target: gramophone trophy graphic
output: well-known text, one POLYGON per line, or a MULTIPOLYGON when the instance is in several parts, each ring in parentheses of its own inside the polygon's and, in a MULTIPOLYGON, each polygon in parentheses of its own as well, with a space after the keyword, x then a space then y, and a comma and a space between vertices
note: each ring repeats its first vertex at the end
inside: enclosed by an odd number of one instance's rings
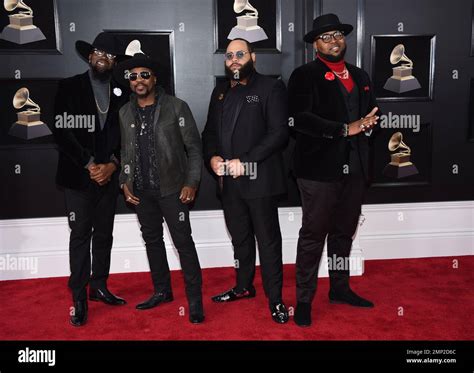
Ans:
POLYGON ((28 109, 17 113, 17 121, 12 126, 9 131, 9 135, 17 137, 26 140, 46 136, 52 134, 48 126, 40 120, 41 110, 39 105, 29 98, 29 93, 28 89, 23 87, 18 90, 14 96, 13 103, 14 108, 21 109, 26 106, 32 107, 28 109))
POLYGON ((395 132, 389 140, 388 149, 393 152, 397 150, 402 150, 397 153, 391 154, 391 161, 384 169, 383 174, 388 177, 395 178, 402 178, 418 174, 418 171, 416 167, 410 160, 411 150, 403 141, 403 136, 401 132, 395 132))
POLYGON ((133 57, 136 54, 145 54, 141 49, 141 44, 139 40, 135 39, 136 40, 132 40, 128 45, 126 49, 125 54, 127 56, 133 57))
POLYGON ((397 93, 402 93, 422 88, 417 78, 412 75, 413 67, 413 61, 408 58, 405 54, 405 48, 403 44, 398 44, 393 50, 390 57, 390 61, 393 66, 400 62, 404 62, 400 66, 393 67, 393 75, 385 82, 384 89, 397 93))
POLYGON ((232 40, 236 38, 241 38, 245 39, 251 43, 269 39, 265 32, 258 24, 258 13, 257 9, 252 6, 249 2, 249 0, 235 0, 233 8, 235 13, 239 14, 245 10, 252 11, 242 16, 237 16, 237 25, 234 27, 232 29, 228 36, 228 39, 232 40))
POLYGON ((25 9, 15 14, 9 15, 9 19, 10 23, 4 29, 0 38, 17 44, 25 44, 46 39, 46 38, 41 30, 33 24, 33 10, 21 0, 4 0, 4 8, 10 12, 19 9, 25 9))

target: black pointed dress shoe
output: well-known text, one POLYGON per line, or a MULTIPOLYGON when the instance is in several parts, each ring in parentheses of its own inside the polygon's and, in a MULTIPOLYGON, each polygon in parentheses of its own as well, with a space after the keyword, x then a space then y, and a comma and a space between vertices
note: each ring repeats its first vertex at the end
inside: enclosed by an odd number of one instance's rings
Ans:
POLYGON ((202 323, 203 322, 205 318, 204 314, 202 301, 198 301, 194 302, 190 302, 189 307, 190 316, 189 317, 189 321, 194 324, 202 323))
POLYGON ((248 288, 250 289, 245 289, 245 287, 242 291, 238 292, 235 287, 221 294, 215 296, 211 298, 213 302, 219 303, 226 302, 230 302, 248 298, 252 298, 256 296, 256 291, 254 287, 252 286, 248 288))
POLYGON ((271 315, 273 320, 277 323, 282 324, 287 323, 289 319, 289 315, 288 311, 283 303, 279 302, 281 303, 272 303, 270 306, 271 315))
POLYGON ((346 291, 342 292, 336 292, 330 289, 329 296, 330 303, 335 304, 347 304, 356 307, 374 308, 374 304, 370 301, 363 298, 359 296, 350 289, 346 291))
POLYGON ((298 302, 295 311, 294 317, 294 321, 298 326, 303 327, 307 327, 311 326, 312 322, 311 315, 312 308, 311 303, 308 303, 298 302))
POLYGON ((155 307, 162 303, 167 303, 173 301, 173 296, 172 292, 161 292, 159 293, 155 293, 146 301, 137 305, 135 309, 143 310, 150 309, 155 307))
POLYGON ((82 326, 87 323, 87 319, 88 307, 87 300, 83 300, 85 301, 75 301, 74 304, 74 311, 70 318, 70 324, 76 327, 78 327, 82 326))
POLYGON ((94 301, 100 301, 106 304, 111 305, 125 305, 126 301, 123 299, 112 294, 107 288, 97 289, 93 289, 91 288, 89 292, 89 300, 94 301))

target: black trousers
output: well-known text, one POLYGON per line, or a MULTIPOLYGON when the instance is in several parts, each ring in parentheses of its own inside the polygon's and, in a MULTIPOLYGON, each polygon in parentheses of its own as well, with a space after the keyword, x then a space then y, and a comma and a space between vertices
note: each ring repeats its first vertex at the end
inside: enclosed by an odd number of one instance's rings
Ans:
POLYGON ((238 291, 247 288, 253 284, 255 273, 256 247, 255 242, 255 236, 258 244, 264 291, 270 303, 282 301, 283 270, 282 261, 282 240, 278 217, 277 197, 271 197, 252 199, 241 198, 238 193, 225 192, 222 196, 223 208, 227 227, 231 236, 234 252, 237 282, 236 286, 238 291))
MULTIPOLYGON (((314 298, 316 292, 319 266, 326 238, 327 236, 328 258, 340 260, 347 264, 352 245, 352 238, 357 228, 366 186, 364 178, 356 176, 347 176, 336 182, 324 182, 302 179, 297 180, 302 202, 303 217, 297 247, 296 272, 296 293, 298 302, 311 303, 314 298)), ((349 268, 340 269, 334 268, 329 268, 330 286, 333 291, 346 291, 349 287, 349 268)))
POLYGON ((119 192, 118 179, 118 173, 114 172, 110 182, 103 186, 101 186, 91 180, 87 188, 80 190, 65 188, 65 197, 69 226, 71 230, 70 235, 69 248, 70 270, 69 286, 72 292, 74 302, 88 299, 86 288, 88 284, 94 289, 106 287, 106 282, 109 275, 111 252, 113 240, 112 236, 117 197, 119 192), (92 243, 92 259, 91 256, 91 241, 92 243))
POLYGON ((140 203, 135 207, 141 227, 141 232, 146 245, 146 250, 155 292, 171 291, 170 273, 163 235, 163 219, 166 221, 172 240, 178 252, 181 265, 184 276, 187 297, 189 302, 197 301, 202 299, 202 279, 201 270, 195 246, 192 236, 188 206, 179 201, 179 193, 161 197, 159 191, 150 191, 136 190, 135 195, 140 199, 140 203))

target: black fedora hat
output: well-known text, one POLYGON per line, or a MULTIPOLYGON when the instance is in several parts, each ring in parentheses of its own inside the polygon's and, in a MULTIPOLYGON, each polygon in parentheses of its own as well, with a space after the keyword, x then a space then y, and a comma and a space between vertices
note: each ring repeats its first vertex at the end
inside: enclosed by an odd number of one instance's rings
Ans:
POLYGON ((316 37, 326 32, 333 30, 337 30, 342 31, 344 35, 348 35, 353 29, 353 25, 345 24, 341 23, 337 15, 333 14, 327 14, 317 17, 313 22, 313 29, 304 36, 304 41, 308 43, 313 43, 316 37))
POLYGON ((88 61, 90 53, 95 49, 101 50, 107 53, 115 55, 122 58, 123 54, 119 49, 118 43, 115 37, 109 33, 101 32, 96 37, 93 43, 91 44, 82 40, 78 40, 75 45, 77 51, 84 59, 88 61))
POLYGON ((125 86, 129 86, 129 81, 127 75, 131 70, 138 67, 147 68, 153 71, 153 72, 157 77, 161 74, 163 70, 158 62, 143 53, 137 53, 133 56, 118 63, 114 70, 114 76, 117 81, 121 84, 125 86))

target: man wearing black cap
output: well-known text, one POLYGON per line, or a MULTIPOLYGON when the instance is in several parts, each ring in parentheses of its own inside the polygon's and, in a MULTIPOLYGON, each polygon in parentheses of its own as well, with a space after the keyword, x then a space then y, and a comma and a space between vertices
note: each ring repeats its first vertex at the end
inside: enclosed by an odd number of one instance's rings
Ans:
POLYGON ((296 143, 294 159, 294 171, 302 199, 303 219, 297 247, 296 276, 297 305, 294 318, 297 326, 311 326, 311 304, 315 296, 319 264, 327 236, 330 285, 329 298, 331 303, 343 303, 358 307, 373 307, 373 303, 360 297, 352 291, 349 285, 349 270, 348 266, 353 237, 358 223, 365 191, 369 177, 369 143, 377 127, 373 130, 378 120, 375 96, 368 74, 362 70, 344 61, 346 47, 345 38, 353 29, 352 25, 342 24, 336 15, 328 14, 315 18, 312 31, 305 36, 304 41, 312 44, 318 55, 315 60, 296 69, 289 80, 290 116, 294 118, 294 131, 296 135, 296 143), (345 264, 341 269, 340 262, 345 264))
POLYGON ((140 310, 150 309, 173 300, 169 269, 163 237, 163 218, 166 222, 173 242, 178 252, 184 276, 189 307, 189 320, 193 323, 200 323, 204 321, 204 315, 201 290, 202 284, 201 270, 196 250, 191 233, 188 204, 194 200, 200 180, 202 163, 202 154, 200 137, 191 110, 185 102, 165 93, 164 89, 156 84, 160 70, 158 63, 141 53, 136 53, 134 57, 118 65, 116 71, 117 78, 124 84, 129 84, 132 93, 129 102, 120 109, 120 122, 122 138, 122 170, 120 176, 120 182, 126 201, 135 206, 146 248, 155 293, 146 301, 135 306, 140 310))
POLYGON ((100 33, 92 44, 82 41, 76 41, 76 48, 81 57, 89 62, 89 70, 60 82, 55 104, 55 118, 69 118, 68 125, 55 126, 53 133, 58 144, 59 154, 57 173, 57 184, 64 187, 69 226, 71 230, 69 246, 71 275, 69 281, 69 286, 72 291, 74 306, 70 321, 73 326, 80 326, 86 323, 88 309, 86 288, 89 283, 89 299, 93 301, 101 301, 109 305, 124 305, 125 301, 111 293, 107 287, 113 238, 112 234, 118 189, 118 175, 120 152, 120 132, 118 120, 118 111, 127 98, 111 79, 111 73, 119 53, 115 39, 107 33, 100 33), (92 242, 92 266, 91 263, 91 240, 92 242))

